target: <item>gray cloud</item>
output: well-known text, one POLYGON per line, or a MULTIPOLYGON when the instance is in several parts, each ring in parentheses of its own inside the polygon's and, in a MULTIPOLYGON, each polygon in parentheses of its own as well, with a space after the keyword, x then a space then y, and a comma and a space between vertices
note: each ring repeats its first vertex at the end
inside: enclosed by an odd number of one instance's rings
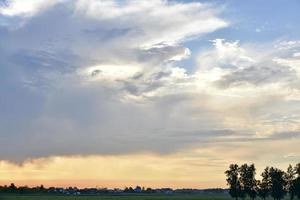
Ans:
POLYGON ((214 40, 214 49, 204 49, 200 56, 200 69, 188 73, 185 68, 177 66, 176 60, 181 60, 190 56, 189 49, 184 46, 184 42, 227 26, 226 22, 218 17, 220 9, 213 7, 209 4, 156 1, 146 6, 135 1, 129 1, 123 4, 115 1, 113 7, 103 7, 94 0, 86 1, 63 1, 44 1, 46 8, 38 0, 29 10, 19 13, 18 9, 9 10, 12 15, 0 14, 0 45, 0 108, 0 159, 22 161, 31 158, 59 155, 123 154, 141 152, 153 152, 163 154, 173 153, 184 149, 233 145, 242 145, 250 141, 271 141, 298 138, 299 122, 299 99, 297 90, 290 91, 290 86, 299 80, 296 67, 270 61, 277 57, 290 56, 291 52, 271 52, 266 57, 253 56, 237 42, 231 43, 221 39, 214 40))
POLYGON ((252 84, 258 86, 263 84, 267 84, 279 82, 291 82, 295 80, 297 80, 297 76, 294 70, 288 67, 285 67, 279 66, 274 63, 272 67, 260 66, 253 66, 236 70, 229 74, 225 75, 219 80, 215 83, 220 87, 225 88, 232 87, 244 84, 252 84))
POLYGON ((134 1, 123 4, 115 2, 117 6, 106 8, 99 7, 96 11, 77 1, 44 1, 44 5, 38 1, 30 3, 27 11, 15 9, 15 5, 0 11, 0 36, 1 40, 0 49, 0 105, 1 109, 0 120, 0 159, 16 161, 22 161, 30 158, 59 155, 119 154, 124 153, 149 151, 159 153, 169 153, 195 145, 200 142, 223 134, 222 127, 212 126, 219 123, 208 115, 210 108, 203 108, 200 115, 191 120, 187 115, 193 108, 191 96, 184 94, 171 95, 162 93, 151 97, 151 93, 170 86, 177 87, 175 82, 182 82, 173 74, 173 61, 185 58, 189 53, 186 47, 182 47, 182 42, 192 36, 200 36, 227 26, 226 22, 217 16, 219 11, 208 4, 192 3, 170 3, 159 1, 146 7, 134 1), (108 68, 89 71, 91 66, 101 66, 108 65, 108 68), (130 95, 136 98, 147 96, 143 101, 131 99, 130 95), (140 72, 130 74, 137 65, 140 72), (110 8, 109 16, 104 15, 103 11, 107 12, 110 8), (132 10, 129 14, 122 10, 132 10), (162 12, 157 12, 158 7, 162 12), (129 76, 123 77, 128 72, 129 76), (87 69, 88 75, 84 74, 87 69))

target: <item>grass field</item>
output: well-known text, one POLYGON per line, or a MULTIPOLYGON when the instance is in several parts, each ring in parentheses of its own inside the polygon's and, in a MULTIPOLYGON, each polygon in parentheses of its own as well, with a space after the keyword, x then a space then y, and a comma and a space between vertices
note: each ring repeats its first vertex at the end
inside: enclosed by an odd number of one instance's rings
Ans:
POLYGON ((12 196, 0 196, 0 200, 230 200, 232 199, 227 196, 223 196, 205 195, 122 195, 116 196, 118 195, 97 196, 14 196, 10 195, 12 196))

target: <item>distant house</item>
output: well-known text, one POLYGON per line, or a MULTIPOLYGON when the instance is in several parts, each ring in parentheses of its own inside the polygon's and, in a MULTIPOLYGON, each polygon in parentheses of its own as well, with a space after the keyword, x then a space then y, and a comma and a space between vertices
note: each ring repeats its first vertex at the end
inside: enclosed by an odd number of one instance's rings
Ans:
POLYGON ((136 186, 136 189, 135 187, 134 192, 139 193, 143 192, 142 191, 142 188, 140 186, 136 186))

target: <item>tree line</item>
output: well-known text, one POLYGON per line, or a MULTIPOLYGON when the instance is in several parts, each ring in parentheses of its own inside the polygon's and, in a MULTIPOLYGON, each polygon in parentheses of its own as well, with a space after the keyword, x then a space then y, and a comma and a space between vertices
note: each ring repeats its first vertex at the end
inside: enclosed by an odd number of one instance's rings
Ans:
POLYGON ((100 188, 96 187, 92 188, 86 188, 68 187, 64 188, 60 187, 51 187, 47 188, 42 185, 33 187, 23 186, 16 186, 13 182, 9 185, 0 186, 0 196, 3 195, 100 195, 104 195, 111 194, 109 195, 144 194, 186 194, 184 195, 191 194, 205 194, 203 195, 210 194, 227 194, 228 189, 217 188, 203 189, 181 188, 183 189, 161 188, 153 188, 147 187, 147 188, 139 186, 133 187, 125 187, 124 189, 116 188, 111 189, 107 188, 100 188))
POLYGON ((300 162, 295 166, 289 165, 286 171, 277 168, 271 167, 266 167, 261 174, 261 180, 256 180, 256 169, 254 164, 244 164, 240 166, 236 164, 231 164, 228 170, 225 171, 227 184, 229 185, 229 194, 237 200, 240 198, 243 199, 249 197, 254 200, 257 196, 264 200, 271 196, 274 200, 278 200, 283 199, 288 194, 291 200, 295 198, 300 199, 300 162))

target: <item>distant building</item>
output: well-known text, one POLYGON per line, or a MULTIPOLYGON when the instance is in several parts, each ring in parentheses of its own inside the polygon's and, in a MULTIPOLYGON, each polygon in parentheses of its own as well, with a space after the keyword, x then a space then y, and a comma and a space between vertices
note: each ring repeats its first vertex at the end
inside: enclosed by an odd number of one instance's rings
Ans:
POLYGON ((139 193, 143 192, 142 191, 142 188, 140 186, 136 186, 136 189, 135 187, 134 192, 139 193))

